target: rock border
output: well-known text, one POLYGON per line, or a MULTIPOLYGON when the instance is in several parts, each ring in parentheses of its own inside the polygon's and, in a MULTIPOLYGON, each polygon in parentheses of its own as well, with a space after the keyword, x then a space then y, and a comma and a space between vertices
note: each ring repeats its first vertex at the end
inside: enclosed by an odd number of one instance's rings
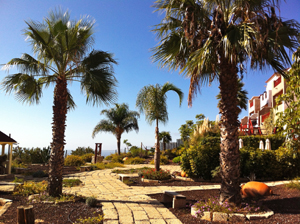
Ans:
MULTIPOLYGON (((264 212, 247 214, 239 213, 228 213, 230 214, 219 212, 204 212, 201 218, 201 220, 214 221, 221 221, 226 222, 232 220, 232 219, 240 221, 252 220, 261 219, 266 219, 274 215, 274 212, 272 210, 268 209, 268 210, 264 212)), ((191 207, 191 215, 196 216, 198 215, 197 210, 193 207, 191 207)))
POLYGON ((0 204, 3 206, 0 210, 0 215, 1 217, 3 213, 4 214, 11 205, 12 204, 12 200, 3 198, 0 198, 0 204))

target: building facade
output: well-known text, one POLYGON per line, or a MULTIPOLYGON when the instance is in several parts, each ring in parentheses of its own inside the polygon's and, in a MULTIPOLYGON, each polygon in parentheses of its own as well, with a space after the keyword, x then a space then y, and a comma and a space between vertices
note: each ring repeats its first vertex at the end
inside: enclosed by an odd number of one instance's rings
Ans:
MULTIPOLYGON (((274 110, 274 115, 278 112, 282 112, 288 107, 283 101, 276 105, 276 99, 281 95, 286 93, 287 86, 286 81, 284 77, 278 73, 274 73, 266 82, 266 89, 263 93, 258 96, 253 96, 248 102, 248 115, 241 119, 240 131, 248 135, 266 134, 266 128, 264 127, 264 123, 265 119, 269 117, 271 108, 275 109, 274 110)), ((275 115, 275 121, 277 118, 275 115)))

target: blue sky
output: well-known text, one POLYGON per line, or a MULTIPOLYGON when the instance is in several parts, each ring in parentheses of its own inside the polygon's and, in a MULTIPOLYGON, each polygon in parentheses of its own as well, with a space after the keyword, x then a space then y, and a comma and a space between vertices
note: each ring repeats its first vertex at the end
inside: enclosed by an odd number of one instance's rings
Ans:
MULTIPOLYGON (((22 53, 32 53, 31 48, 21 32, 26 26, 25 21, 30 19, 41 22, 43 18, 48 15, 49 10, 59 6, 70 11, 71 18, 79 19, 81 15, 89 15, 96 20, 94 49, 103 50, 113 53, 118 64, 115 68, 115 75, 118 80, 118 103, 128 103, 130 110, 136 110, 135 105, 136 97, 140 89, 146 85, 158 83, 162 85, 168 81, 181 88, 185 95, 181 108, 178 97, 174 92, 167 92, 168 102, 169 121, 166 125, 160 124, 160 131, 170 131, 173 140, 180 139, 178 128, 188 120, 195 120, 195 115, 202 113, 211 120, 215 120, 218 110, 216 96, 219 92, 218 83, 213 83, 211 87, 203 87, 201 93, 194 99, 192 108, 188 108, 187 99, 189 84, 189 80, 184 78, 176 71, 169 72, 168 70, 158 68, 156 64, 151 61, 151 53, 150 49, 158 44, 155 34, 151 32, 152 27, 161 21, 162 15, 153 12, 152 6, 154 1, 146 0, 68 0, 62 1, 54 0, 50 1, 34 0, 0 0, 0 28, 1 32, 0 39, 1 46, 0 51, 0 64, 4 64, 13 58, 20 57, 22 53)), ((52 120, 53 86, 44 90, 42 99, 39 105, 22 104, 15 99, 13 94, 7 95, 0 89, 0 131, 11 135, 18 142, 20 147, 44 147, 50 145, 52 138, 51 124, 52 120)), ((112 134, 100 133, 93 140, 91 136, 94 127, 105 116, 100 116, 101 110, 108 108, 104 105, 98 106, 86 105, 84 96, 80 92, 78 83, 73 83, 69 88, 78 107, 67 114, 67 126, 65 135, 66 143, 65 149, 72 150, 80 146, 95 148, 95 142, 103 143, 103 150, 116 150, 116 139, 112 134)), ((155 125, 146 123, 144 115, 140 115, 139 124, 139 133, 133 132, 122 134, 122 143, 125 138, 134 145, 138 146, 142 143, 146 146, 154 146, 154 137, 155 125)), ((261 94, 265 89, 265 81, 273 74, 273 70, 257 71, 252 71, 248 69, 247 74, 244 78, 245 88, 249 93, 248 97, 261 94)), ((281 15, 285 18, 300 21, 300 15, 298 11, 300 7, 300 0, 288 0, 287 3, 282 0, 281 9, 281 15)), ((6 76, 7 72, 0 70, 0 81, 6 76)), ((243 111, 239 117, 247 116, 247 112, 243 111)), ((10 73, 17 72, 12 69, 10 73)))

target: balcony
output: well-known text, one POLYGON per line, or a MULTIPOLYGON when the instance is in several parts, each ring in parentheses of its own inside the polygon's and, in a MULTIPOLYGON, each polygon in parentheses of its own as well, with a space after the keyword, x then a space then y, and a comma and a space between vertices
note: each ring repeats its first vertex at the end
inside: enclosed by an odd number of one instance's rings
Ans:
POLYGON ((281 76, 276 80, 274 82, 274 88, 280 84, 281 82, 281 76))
POLYGON ((269 117, 270 113, 269 111, 268 113, 267 113, 263 115, 262 116, 262 121, 263 123, 265 119, 269 117))

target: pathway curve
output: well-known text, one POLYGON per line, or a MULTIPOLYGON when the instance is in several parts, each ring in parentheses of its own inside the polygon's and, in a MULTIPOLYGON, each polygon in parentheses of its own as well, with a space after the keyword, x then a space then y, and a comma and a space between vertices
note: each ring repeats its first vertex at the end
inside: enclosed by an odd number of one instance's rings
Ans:
MULTIPOLYGON (((67 178, 78 178, 84 182, 84 186, 68 188, 64 188, 64 193, 71 193, 86 196, 93 196, 101 202, 103 206, 102 208, 105 215, 105 224, 163 224, 167 223, 174 224, 178 224, 182 223, 179 219, 162 204, 156 200, 149 197, 148 194, 161 193, 166 190, 177 191, 212 189, 219 189, 220 185, 187 186, 183 187, 173 186, 174 187, 164 186, 146 187, 132 186, 128 186, 119 180, 117 174, 110 172, 113 170, 107 169, 105 170, 100 170, 73 174, 68 176, 67 178)), ((162 169, 170 170, 171 174, 174 171, 180 171, 180 166, 161 165, 162 169)), ((122 169, 144 167, 145 165, 128 165, 123 168, 117 168, 122 169)), ((280 184, 279 182, 269 183, 268 185, 272 186, 280 184)), ((146 165, 150 168, 154 166, 146 165)))

